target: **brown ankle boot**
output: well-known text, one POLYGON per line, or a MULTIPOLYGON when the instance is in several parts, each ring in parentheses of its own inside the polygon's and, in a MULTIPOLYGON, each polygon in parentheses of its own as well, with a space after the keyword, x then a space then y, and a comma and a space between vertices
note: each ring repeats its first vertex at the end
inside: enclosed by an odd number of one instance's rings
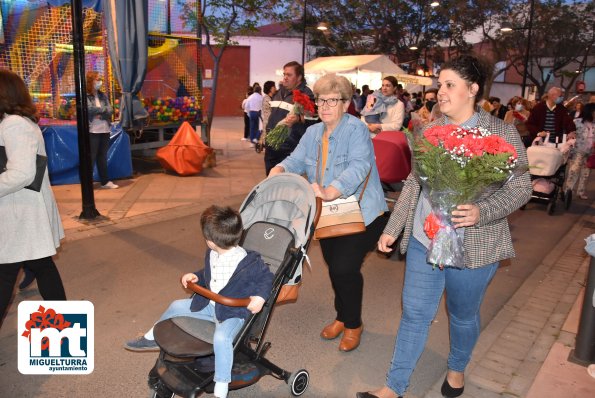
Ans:
POLYGON ((355 349, 359 346, 360 342, 361 335, 363 331, 363 324, 359 328, 353 329, 345 328, 339 347, 339 350, 346 352, 351 351, 355 349))
POLYGON ((345 328, 344 327, 344 323, 336 320, 330 324, 324 327, 320 335, 323 339, 331 340, 336 338, 342 333, 345 328))

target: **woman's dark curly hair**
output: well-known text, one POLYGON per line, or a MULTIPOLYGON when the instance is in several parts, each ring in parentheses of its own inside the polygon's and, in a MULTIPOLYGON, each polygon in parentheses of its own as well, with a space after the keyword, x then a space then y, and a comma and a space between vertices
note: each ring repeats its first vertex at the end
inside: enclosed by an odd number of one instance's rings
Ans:
POLYGON ((452 70, 458 74, 463 79, 467 81, 469 85, 476 83, 479 88, 475 96, 476 103, 483 97, 484 89, 489 70, 485 62, 471 55, 462 55, 446 62, 442 65, 441 70, 452 70))
POLYGON ((27 87, 21 77, 9 70, 4 69, 0 69, 0 119, 4 118, 5 114, 24 116, 36 122, 38 121, 37 110, 33 103, 27 87))

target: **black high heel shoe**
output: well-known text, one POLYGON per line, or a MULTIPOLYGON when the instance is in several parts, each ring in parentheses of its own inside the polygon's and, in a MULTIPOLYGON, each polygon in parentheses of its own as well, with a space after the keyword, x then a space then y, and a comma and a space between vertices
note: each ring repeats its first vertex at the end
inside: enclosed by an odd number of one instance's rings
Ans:
POLYGON ((459 388, 455 388, 451 386, 448 382, 446 376, 445 378, 441 388, 441 394, 445 397, 450 398, 454 398, 458 397, 463 394, 464 390, 464 386, 459 388))

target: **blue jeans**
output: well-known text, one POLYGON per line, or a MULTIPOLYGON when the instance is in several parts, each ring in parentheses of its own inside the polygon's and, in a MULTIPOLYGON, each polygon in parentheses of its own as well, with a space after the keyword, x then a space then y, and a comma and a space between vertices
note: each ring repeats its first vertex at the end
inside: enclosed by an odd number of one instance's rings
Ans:
POLYGON ((472 352, 480 333, 480 307, 487 287, 498 267, 498 262, 474 269, 434 268, 426 262, 427 249, 411 236, 407 252, 405 277, 403 291, 403 312, 396 340, 394 352, 387 378, 387 386, 399 395, 404 395, 409 383, 410 377, 425 347, 430 325, 436 314, 443 293, 446 288, 446 302, 449 315, 450 337, 450 351, 447 364, 450 370, 463 372, 470 360, 472 352))
POLYGON ((251 142, 255 142, 254 141, 259 139, 260 138, 260 134, 259 125, 261 112, 259 111, 250 111, 249 113, 250 125, 250 134, 249 138, 251 142))
POLYGON ((238 318, 230 318, 220 323, 216 318, 214 306, 210 304, 201 310, 196 312, 191 312, 190 307, 192 298, 175 300, 162 315, 158 322, 168 319, 181 316, 186 316, 209 321, 215 324, 215 332, 213 340, 213 344, 215 357, 215 371, 214 382, 231 383, 231 372, 233 364, 233 340, 241 328, 244 323, 244 319, 238 318))

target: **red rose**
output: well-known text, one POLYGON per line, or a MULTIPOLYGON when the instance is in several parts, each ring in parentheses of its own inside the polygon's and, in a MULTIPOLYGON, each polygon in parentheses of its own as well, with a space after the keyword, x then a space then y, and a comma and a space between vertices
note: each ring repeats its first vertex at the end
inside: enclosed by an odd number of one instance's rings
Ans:
POLYGON ((454 125, 446 125, 444 126, 435 126, 428 129, 424 131, 424 136, 432 145, 437 146, 440 141, 444 141, 445 138, 450 135, 450 133, 457 129, 458 127, 454 125))

